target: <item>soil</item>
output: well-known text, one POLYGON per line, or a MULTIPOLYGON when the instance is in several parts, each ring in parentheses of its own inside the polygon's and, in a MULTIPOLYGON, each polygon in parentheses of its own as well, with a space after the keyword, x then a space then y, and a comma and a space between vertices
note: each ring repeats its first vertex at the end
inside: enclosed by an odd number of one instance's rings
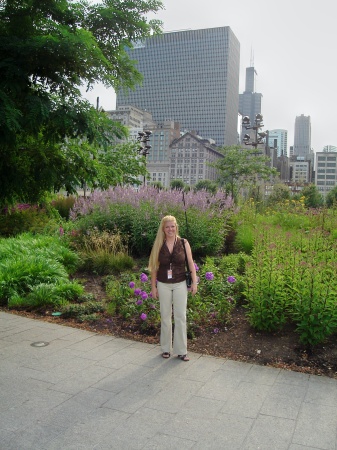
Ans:
MULTIPOLYGON (((279 332, 274 333, 258 332, 250 326, 245 316, 245 309, 241 306, 237 306, 233 312, 231 322, 217 332, 201 329, 197 330, 195 337, 188 340, 188 350, 192 352, 262 365, 269 366, 311 374, 322 375, 337 379, 337 344, 336 335, 330 337, 327 341, 313 349, 309 349, 300 344, 298 337, 293 327, 289 327, 279 332)), ((51 316, 51 312, 33 313, 14 311, 9 311, 14 313, 42 320, 53 322, 104 334, 109 334, 119 337, 155 344, 159 343, 159 336, 157 330, 151 335, 142 334, 138 328, 134 328, 128 323, 123 322, 120 318, 103 316, 93 323, 80 323, 74 320, 51 316)), ((81 278, 87 292, 93 294, 96 300, 101 300, 106 297, 104 283, 101 277, 86 274, 75 278, 81 278)))

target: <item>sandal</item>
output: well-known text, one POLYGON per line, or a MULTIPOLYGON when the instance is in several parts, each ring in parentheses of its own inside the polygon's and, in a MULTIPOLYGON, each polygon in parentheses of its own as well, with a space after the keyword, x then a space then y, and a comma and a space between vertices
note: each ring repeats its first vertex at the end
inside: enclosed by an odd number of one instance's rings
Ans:
POLYGON ((168 359, 170 357, 170 353, 168 352, 164 352, 163 354, 162 352, 162 356, 164 359, 168 359))
POLYGON ((183 355, 178 355, 178 359, 179 358, 183 361, 187 361, 185 362, 189 361, 189 358, 187 354, 183 355))

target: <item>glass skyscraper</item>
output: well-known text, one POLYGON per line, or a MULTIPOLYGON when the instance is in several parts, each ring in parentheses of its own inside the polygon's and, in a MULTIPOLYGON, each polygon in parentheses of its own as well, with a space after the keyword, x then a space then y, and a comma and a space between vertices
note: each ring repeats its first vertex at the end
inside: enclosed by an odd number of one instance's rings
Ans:
POLYGON ((117 93, 117 108, 122 105, 132 105, 152 113, 154 121, 161 122, 168 120, 179 122, 182 130, 194 131, 203 138, 215 140, 217 145, 237 145, 239 70, 240 44, 229 26, 209 29, 178 31, 156 36, 135 44, 134 49, 128 51, 132 59, 137 61, 137 68, 143 76, 143 83, 127 93, 121 91, 117 93))
POLYGON ((269 130, 268 133, 268 145, 275 148, 275 144, 276 144, 277 152, 277 157, 283 156, 287 156, 288 155, 287 148, 287 140, 288 134, 287 130, 281 129, 275 129, 273 130, 269 130))
POLYGON ((296 156, 308 156, 311 152, 311 123, 310 116, 305 116, 302 114, 301 116, 297 116, 295 120, 294 144, 293 153, 296 156))

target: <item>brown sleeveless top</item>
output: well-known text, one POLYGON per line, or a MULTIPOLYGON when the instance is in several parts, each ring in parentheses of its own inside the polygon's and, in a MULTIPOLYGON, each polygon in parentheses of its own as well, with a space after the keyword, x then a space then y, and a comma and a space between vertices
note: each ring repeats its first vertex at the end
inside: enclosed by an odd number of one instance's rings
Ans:
POLYGON ((165 242, 164 243, 159 253, 159 268, 157 274, 157 280, 164 283, 177 283, 185 281, 185 255, 183 246, 181 238, 177 238, 177 240, 173 248, 172 254, 171 255, 165 242), (168 279, 167 272, 170 268, 170 264, 172 264, 172 279, 168 279))

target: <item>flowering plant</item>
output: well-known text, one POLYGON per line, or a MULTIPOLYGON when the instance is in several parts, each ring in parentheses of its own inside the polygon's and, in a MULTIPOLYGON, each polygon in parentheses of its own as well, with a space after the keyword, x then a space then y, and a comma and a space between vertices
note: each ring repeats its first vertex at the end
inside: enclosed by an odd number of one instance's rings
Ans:
POLYGON ((158 326, 160 322, 159 308, 156 300, 152 298, 151 291, 151 286, 147 273, 142 272, 138 278, 138 282, 133 280, 129 281, 126 292, 127 296, 121 307, 120 311, 123 316, 131 321, 140 323, 142 330, 158 326))
POLYGON ((181 191, 176 189, 160 190, 149 186, 141 188, 137 191, 131 187, 123 187, 118 186, 104 191, 95 191, 87 198, 78 198, 70 214, 71 221, 81 230, 91 229, 96 226, 101 230, 105 229, 115 234, 118 230, 124 236, 128 236, 128 247, 133 256, 139 256, 149 253, 152 247, 160 221, 166 211, 175 216, 180 226, 180 233, 183 237, 187 232, 185 225, 185 213, 187 208, 190 222, 195 224, 193 235, 189 236, 189 240, 195 254, 202 255, 218 253, 223 246, 227 228, 223 225, 233 215, 233 199, 220 189, 214 194, 204 191, 189 191, 184 194, 185 202, 184 206, 181 191))
MULTIPOLYGON (((197 272, 198 286, 198 291, 196 295, 188 297, 187 310, 187 329, 188 337, 192 338, 200 331, 206 329, 216 334, 222 331, 230 319, 231 313, 236 303, 236 299, 240 297, 240 288, 242 276, 238 270, 239 258, 233 259, 228 256, 216 259, 207 257, 200 269, 195 262, 195 268, 197 272)), ((128 324, 128 327, 149 334, 157 335, 160 328, 160 314, 159 301, 152 298, 150 281, 145 269, 138 275, 127 273, 123 273, 116 279, 110 281, 107 291, 116 306, 115 313, 123 317, 128 324)))
POLYGON ((220 330, 222 325, 226 324, 230 318, 231 312, 235 305, 235 289, 236 277, 223 272, 215 262, 213 258, 208 257, 200 271, 200 280, 197 294, 189 299, 188 310, 189 326, 192 327, 194 322, 198 321, 205 324, 217 334, 220 330), (195 315, 197 311, 199 318, 195 315))

